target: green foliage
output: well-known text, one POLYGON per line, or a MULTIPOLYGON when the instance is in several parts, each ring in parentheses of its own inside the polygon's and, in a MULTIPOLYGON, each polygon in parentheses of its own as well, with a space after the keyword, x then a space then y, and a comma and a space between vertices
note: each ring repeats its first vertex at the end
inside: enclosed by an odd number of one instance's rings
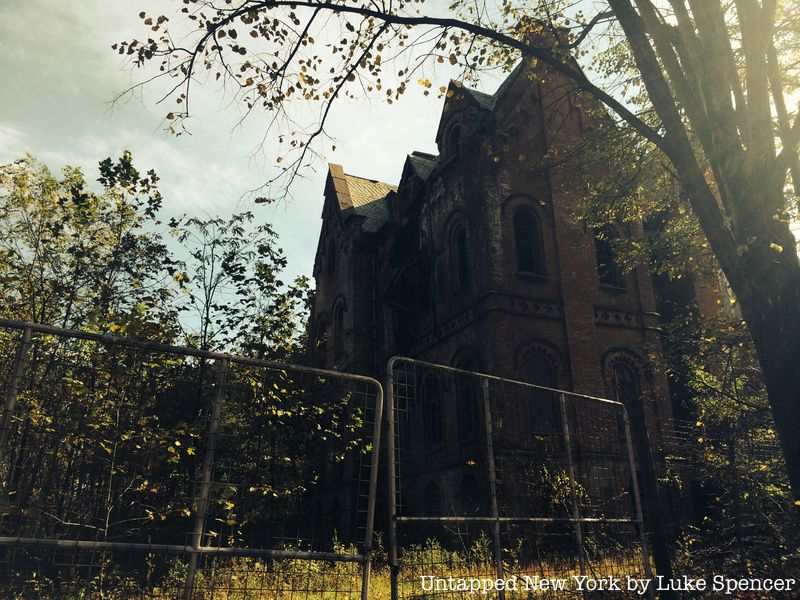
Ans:
POLYGON ((229 218, 210 217, 203 219, 195 217, 172 219, 170 223, 171 233, 189 256, 181 262, 179 271, 174 276, 189 300, 182 309, 193 314, 193 322, 198 323, 190 337, 192 343, 203 349, 232 350, 259 358, 288 358, 299 353, 301 349, 300 340, 309 291, 308 277, 299 277, 288 286, 279 278, 288 263, 278 243, 278 236, 269 223, 254 225, 254 215, 250 212, 232 214, 229 218))
POLYGON ((64 169, 62 178, 58 179, 42 164, 29 157, 0 168, 0 273, 4 286, 0 301, 0 312, 4 317, 105 332, 126 332, 132 335, 147 335, 162 339, 171 339, 177 330, 177 317, 166 275, 173 261, 162 239, 153 229, 162 199, 157 187, 158 178, 152 170, 143 176, 133 167, 131 155, 127 152, 115 162, 107 158, 100 165, 102 192, 91 192, 80 170, 70 167, 64 169))
POLYGON ((697 503, 702 507, 699 524, 684 531, 680 539, 678 559, 687 570, 709 569, 711 564, 717 572, 736 573, 740 575, 779 576, 798 572, 798 540, 794 532, 794 508, 785 464, 779 446, 764 384, 751 341, 743 324, 724 316, 713 318, 684 314, 676 318, 667 331, 668 373, 688 391, 690 407, 696 416, 693 434, 689 435, 683 452, 691 467, 697 503))
MULTIPOLYGON (((0 303, 0 316, 157 341, 241 353, 259 359, 288 360, 298 358, 309 285, 304 277, 287 286, 280 277, 286 263, 273 228, 255 224, 252 213, 235 214, 228 219, 175 218, 170 221, 171 245, 162 239, 157 216, 162 201, 154 172, 141 177, 127 152, 118 160, 100 162, 101 193, 90 192, 79 169, 66 169, 60 181, 31 157, 0 169, 1 276, 6 285, 0 303)), ((185 545, 198 511, 198 483, 207 447, 218 373, 204 358, 36 333, 26 357, 13 421, 0 470, 0 507, 6 535, 185 545)), ((347 482, 370 447, 365 438, 364 393, 337 379, 306 376, 291 370, 232 363, 229 367, 204 534, 206 543, 236 544, 263 534, 268 525, 308 511, 307 497, 339 469, 347 482)), ((98 577, 79 590, 78 597, 95 597, 111 588, 125 589, 164 577, 181 577, 180 562, 169 572, 137 562, 129 569, 110 556, 96 562, 98 577)), ((27 574, 28 561, 16 577, 28 577, 44 591, 64 574, 54 567, 27 574)), ((14 357, 19 343, 18 331, 0 328, 0 351, 14 357)), ((8 381, 14 361, 0 364, 0 379, 8 381)), ((332 578, 338 566, 320 565, 332 578)))

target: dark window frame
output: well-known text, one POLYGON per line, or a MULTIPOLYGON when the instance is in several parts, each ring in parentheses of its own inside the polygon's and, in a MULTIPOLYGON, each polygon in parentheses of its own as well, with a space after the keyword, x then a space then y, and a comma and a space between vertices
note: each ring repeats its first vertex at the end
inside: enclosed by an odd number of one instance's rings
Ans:
POLYGON ((616 253, 613 247, 613 240, 617 237, 614 231, 610 228, 606 227, 601 229, 595 230, 593 236, 597 270, 600 287, 618 290, 625 290, 627 287, 626 281, 619 266, 616 253))
POLYGON ((453 227, 450 238, 451 242, 450 247, 451 255, 452 285, 454 293, 460 292, 468 288, 471 282, 471 269, 469 247, 469 238, 466 225, 461 221, 453 227))
MULTIPOLYGON (((623 405, 628 412, 634 402, 641 402, 641 385, 639 376, 636 369, 623 360, 615 360, 611 365, 611 381, 613 388, 615 399, 623 405), (622 381, 621 373, 626 380, 622 381)), ((618 414, 618 436, 621 441, 626 438, 625 426, 622 414, 618 414)))
MULTIPOLYGON (((481 388, 476 377, 458 373, 455 377, 455 389, 457 409, 459 439, 462 443, 474 441, 481 438, 481 427, 483 423, 482 414, 482 403, 481 388)), ((457 368, 466 371, 476 371, 476 361, 470 357, 457 362, 457 368)))
POLYGON ((542 232, 541 221, 534 211, 526 207, 519 207, 514 212, 512 220, 516 269, 518 274, 529 277, 542 278, 547 277, 547 273, 542 232))
POLYGON ((336 243, 334 239, 330 239, 328 246, 328 255, 326 258, 326 272, 329 277, 331 277, 335 274, 336 268, 336 243))
POLYGON ((462 137, 462 129, 459 124, 455 124, 449 129, 447 136, 447 152, 449 156, 454 156, 459 155, 462 137))
MULTIPOLYGON (((533 388, 529 397, 531 430, 535 435, 545 435, 562 434, 563 428, 560 400, 555 392, 533 388)), ((557 366, 551 358, 543 352, 534 350, 526 355, 524 363, 524 374, 526 383, 552 388, 558 388, 557 366), (539 364, 534 365, 534 361, 539 364)))

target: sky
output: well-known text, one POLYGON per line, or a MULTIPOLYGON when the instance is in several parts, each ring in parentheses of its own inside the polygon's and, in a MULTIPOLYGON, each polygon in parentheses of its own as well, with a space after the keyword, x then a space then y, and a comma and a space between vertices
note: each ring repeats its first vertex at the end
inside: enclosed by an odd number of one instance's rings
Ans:
MULTIPOLYGON (((318 234, 327 166, 322 160, 303 173, 308 177, 292 187, 292 200, 269 206, 256 205, 245 195, 275 174, 272 147, 256 154, 267 115, 262 113, 236 129, 241 109, 210 87, 197 88, 190 125, 191 135, 175 136, 163 131, 162 119, 172 106, 156 105, 158 86, 146 88, 141 96, 111 107, 114 97, 147 74, 126 69, 111 44, 143 35, 139 10, 177 11, 181 3, 167 0, 0 0, 0 165, 30 153, 56 171, 68 164, 82 167, 90 181, 97 180, 97 162, 108 156, 119 157, 123 149, 131 150, 139 170, 154 168, 161 178, 165 217, 187 213, 193 215, 224 215, 247 208, 276 226, 289 262, 287 276, 311 275, 318 234)), ((342 101, 335 105, 330 126, 338 148, 324 159, 343 165, 346 172, 392 183, 398 182, 406 155, 413 150, 436 152, 434 138, 442 101, 414 90, 393 107, 374 100, 342 101)), ((435 87, 446 83, 450 75, 443 72, 435 87)))
MULTIPOLYGON (((172 105, 157 105, 159 86, 147 87, 140 96, 112 107, 111 102, 118 93, 146 77, 146 73, 128 70, 111 44, 143 35, 138 11, 175 13, 181 5, 175 0, 0 0, 0 165, 31 153, 56 171, 68 164, 82 167, 90 180, 97 179, 97 162, 108 156, 118 157, 124 148, 131 151, 139 169, 154 168, 161 178, 165 217, 180 215, 226 215, 238 210, 253 209, 258 218, 274 223, 289 261, 287 277, 312 274, 327 168, 322 160, 303 172, 306 178, 292 186, 292 200, 270 206, 254 205, 247 193, 274 176, 275 152, 268 146, 257 152, 268 114, 260 113, 237 129, 241 109, 209 86, 195 89, 191 135, 175 136, 163 131, 163 117, 172 105)), ((397 184, 406 155, 413 150, 436 152, 434 137, 442 102, 433 95, 425 97, 415 88, 392 107, 376 100, 341 100, 335 105, 330 124, 338 148, 324 157, 326 161, 342 164, 346 172, 397 184)), ((436 89, 456 73, 444 71, 428 75, 436 89)), ((486 84, 490 92, 499 81, 489 79, 486 84)))

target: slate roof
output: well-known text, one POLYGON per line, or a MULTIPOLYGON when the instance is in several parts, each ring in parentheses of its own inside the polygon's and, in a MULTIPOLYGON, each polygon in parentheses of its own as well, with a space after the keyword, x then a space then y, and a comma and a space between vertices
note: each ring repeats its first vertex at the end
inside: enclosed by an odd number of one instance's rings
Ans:
POLYGON ((342 217, 346 219, 353 215, 363 217, 362 230, 369 233, 377 232, 390 218, 387 196, 396 191, 397 187, 380 181, 364 178, 344 173, 341 165, 329 164, 329 175, 332 182, 342 217))
POLYGON ((397 190, 397 186, 348 174, 345 174, 352 203, 352 210, 356 215, 365 217, 362 227, 363 231, 370 233, 378 231, 390 218, 387 197, 390 193, 397 190))
POLYGON ((464 87, 464 90, 476 101, 480 108, 487 110, 493 110, 496 102, 496 98, 494 94, 489 94, 473 89, 464 87))
POLYGON ((530 61, 522 60, 515 67, 493 94, 489 94, 469 88, 463 87, 462 89, 472 97, 481 109, 491 111, 495 109, 498 103, 505 95, 509 89, 518 78, 528 65, 530 61))
MULTIPOLYGON (((464 92, 458 97, 468 97, 482 110, 490 113, 494 111, 513 85, 519 78, 522 73, 530 66, 531 61, 522 59, 515 67, 493 94, 488 94, 484 92, 466 87, 459 81, 455 80, 451 80, 450 85, 451 89, 454 87, 464 92)), ((444 111, 441 116, 437 130, 437 140, 441 130, 444 119, 444 111)))
POLYGON ((408 156, 408 161, 418 177, 424 181, 426 181, 435 168, 438 162, 438 157, 433 155, 417 151, 413 151, 411 155, 408 156))

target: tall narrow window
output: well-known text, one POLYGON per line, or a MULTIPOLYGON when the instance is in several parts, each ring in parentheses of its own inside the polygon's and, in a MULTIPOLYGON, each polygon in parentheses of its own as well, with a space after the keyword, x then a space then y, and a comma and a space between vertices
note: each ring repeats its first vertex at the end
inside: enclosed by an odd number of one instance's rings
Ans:
MULTIPOLYGON (((557 433, 561 431, 562 426, 560 402, 555 392, 538 389, 532 389, 530 398, 532 422, 532 431, 537 434, 548 433, 557 433)), ((527 381, 529 383, 545 387, 555 388, 557 383, 555 368, 552 362, 547 357, 540 353, 534 353, 529 355, 525 364, 527 381)))
MULTIPOLYGON (((623 362, 618 361, 613 364, 612 373, 616 399, 620 402, 628 409, 639 401, 639 390, 638 379, 632 368, 623 362)), ((619 438, 622 439, 626 437, 624 424, 621 414, 618 418, 618 430, 619 438)))
POLYGON ((544 258, 540 223, 536 216, 529 210, 522 208, 516 211, 514 215, 514 235, 517 271, 521 273, 538 275, 542 276, 546 274, 544 258))
POLYGON ((601 284, 614 287, 625 288, 625 282, 618 264, 616 254, 613 248, 612 241, 615 237, 613 231, 609 228, 605 228, 595 231, 594 238, 598 275, 601 284))
POLYGON ((336 268, 336 247, 335 240, 332 240, 329 242, 326 260, 327 262, 327 273, 329 276, 333 276, 335 272, 336 268))
POLYGON ((441 388, 437 377, 430 377, 425 383, 424 389, 423 406, 423 438, 425 447, 430 449, 440 446, 442 442, 441 388))
POLYGON ((450 130, 448 138, 447 151, 450 156, 453 156, 459 153, 461 141, 461 130, 460 126, 456 125, 450 130))
MULTIPOLYGON (((462 442, 477 438, 480 434, 481 408, 480 392, 477 377, 466 375, 457 375, 456 380, 456 390, 459 424, 459 432, 462 442)), ((457 368, 468 371, 474 371, 476 367, 475 362, 471 359, 466 359, 459 364, 457 368)))
POLYGON ((342 358, 344 351, 344 306, 340 303, 334 311, 334 335, 335 339, 334 350, 334 358, 338 360, 342 358))
POLYGON ((467 235, 465 226, 462 224, 458 224, 453 231, 451 251, 451 264, 453 279, 453 286, 455 291, 460 291, 468 286, 470 278, 470 266, 467 235))

